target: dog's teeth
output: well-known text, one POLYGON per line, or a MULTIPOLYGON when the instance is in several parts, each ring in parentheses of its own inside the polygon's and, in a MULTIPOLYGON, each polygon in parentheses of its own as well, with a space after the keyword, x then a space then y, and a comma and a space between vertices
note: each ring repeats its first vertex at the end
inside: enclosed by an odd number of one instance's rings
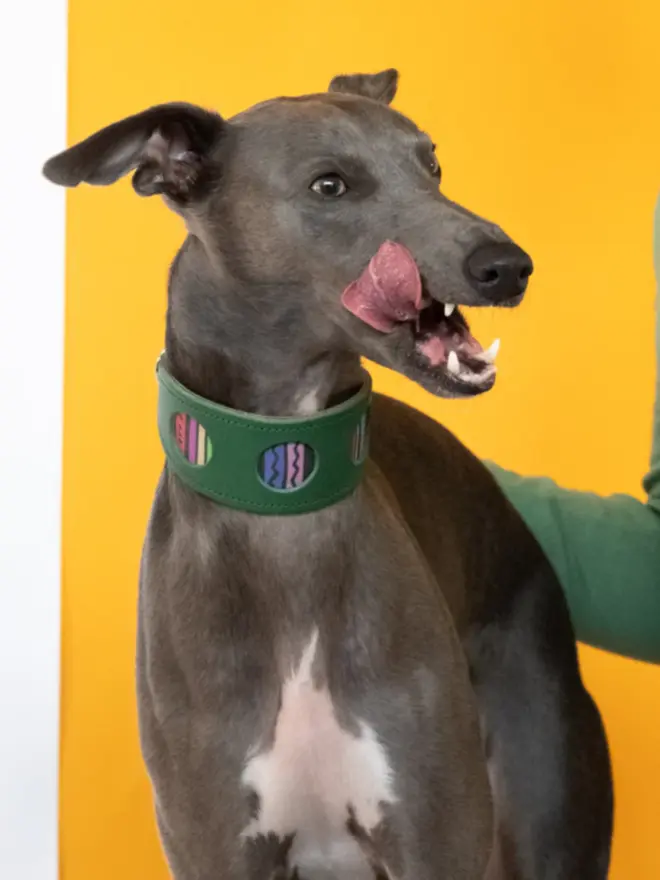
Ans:
POLYGON ((456 305, 454 304, 448 303, 444 305, 444 314, 447 318, 451 316, 451 315, 454 311, 456 307, 456 305))
POLYGON ((493 364, 499 350, 500 344, 500 339, 496 339, 489 348, 483 351, 478 355, 475 356, 482 361, 489 364, 493 364))
POLYGON ((490 363, 494 362, 499 350, 500 346, 500 338, 494 340, 494 341, 488 349, 483 352, 483 359, 490 363))
POLYGON ((447 368, 448 372, 454 375, 458 375, 460 371, 460 365, 458 357, 455 351, 450 351, 447 361, 447 368))

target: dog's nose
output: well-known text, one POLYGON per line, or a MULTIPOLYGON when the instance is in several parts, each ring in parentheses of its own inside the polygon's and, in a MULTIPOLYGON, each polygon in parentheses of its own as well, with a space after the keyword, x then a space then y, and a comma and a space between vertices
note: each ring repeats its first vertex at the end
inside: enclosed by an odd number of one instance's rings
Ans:
POLYGON ((516 298, 525 292, 533 267, 532 261, 526 252, 513 243, 492 243, 478 247, 468 256, 465 263, 465 273, 472 287, 480 294, 491 302, 497 303, 516 298))

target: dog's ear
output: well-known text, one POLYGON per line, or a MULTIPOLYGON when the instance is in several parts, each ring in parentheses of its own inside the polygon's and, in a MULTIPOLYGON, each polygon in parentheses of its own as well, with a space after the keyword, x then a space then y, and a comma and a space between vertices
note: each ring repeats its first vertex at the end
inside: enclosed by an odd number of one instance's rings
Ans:
POLYGON ((43 169, 44 176, 52 182, 63 186, 74 187, 83 182, 95 185, 110 185, 134 169, 133 186, 140 195, 163 194, 177 201, 185 201, 195 196, 208 176, 210 153, 218 142, 226 125, 220 116, 193 105, 182 103, 172 103, 156 106, 112 124, 47 161, 43 169))
POLYGON ((375 74, 363 74, 341 75, 334 78, 330 83, 329 91, 351 94, 372 99, 390 105, 396 94, 399 75, 397 69, 388 69, 375 74))

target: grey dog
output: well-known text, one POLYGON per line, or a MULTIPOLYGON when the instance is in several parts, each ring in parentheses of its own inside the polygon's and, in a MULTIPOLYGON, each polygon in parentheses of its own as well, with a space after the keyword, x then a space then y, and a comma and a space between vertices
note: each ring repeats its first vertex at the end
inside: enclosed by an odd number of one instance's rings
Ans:
MULTIPOLYGON (((166 467, 157 489, 142 560, 139 606, 138 687, 142 748, 154 791, 159 830, 175 880, 317 880, 321 878, 599 880, 608 874, 613 798, 607 745, 598 712, 581 682, 572 627, 558 581, 542 551, 482 465, 443 427, 397 401, 373 396, 370 457, 360 487, 336 504, 296 516, 266 516, 225 507, 193 491, 166 467)), ((111 184, 130 172, 139 195, 159 194, 185 221, 188 235, 171 268, 166 335, 167 369, 182 386, 211 402, 268 417, 312 414, 347 399, 362 382, 361 356, 399 372, 440 397, 467 397, 489 389, 495 378, 494 356, 470 335, 461 306, 514 306, 525 292, 532 261, 502 230, 446 198, 439 187, 440 173, 432 141, 412 121, 389 106, 397 89, 397 71, 335 77, 327 93, 266 101, 229 120, 184 102, 157 106, 109 126, 47 162, 44 174, 58 185, 111 184), (391 248, 379 264, 385 287, 411 274, 422 284, 419 301, 396 292, 389 300, 364 273, 388 241, 391 248)))

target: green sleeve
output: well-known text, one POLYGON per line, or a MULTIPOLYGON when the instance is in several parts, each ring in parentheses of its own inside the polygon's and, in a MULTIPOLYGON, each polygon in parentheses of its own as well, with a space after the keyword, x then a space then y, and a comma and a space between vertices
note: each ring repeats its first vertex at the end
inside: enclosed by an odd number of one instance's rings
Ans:
POLYGON ((660 664, 660 516, 648 506, 629 496, 617 495, 605 498, 588 493, 565 490, 547 478, 524 478, 489 463, 490 469, 541 545, 552 563, 565 591, 577 637, 584 642, 613 652, 660 664))
MULTIPOLYGON (((606 497, 563 489, 547 478, 525 478, 489 463, 488 466, 547 554, 564 588, 577 636, 583 642, 634 658, 660 664, 660 375, 657 380, 651 465, 643 484, 648 494, 648 505, 626 495, 606 497)), ((660 287, 660 202, 659 198, 656 207, 654 246, 656 277, 660 287)), ((660 305, 656 310, 656 348, 660 354, 660 305)))

